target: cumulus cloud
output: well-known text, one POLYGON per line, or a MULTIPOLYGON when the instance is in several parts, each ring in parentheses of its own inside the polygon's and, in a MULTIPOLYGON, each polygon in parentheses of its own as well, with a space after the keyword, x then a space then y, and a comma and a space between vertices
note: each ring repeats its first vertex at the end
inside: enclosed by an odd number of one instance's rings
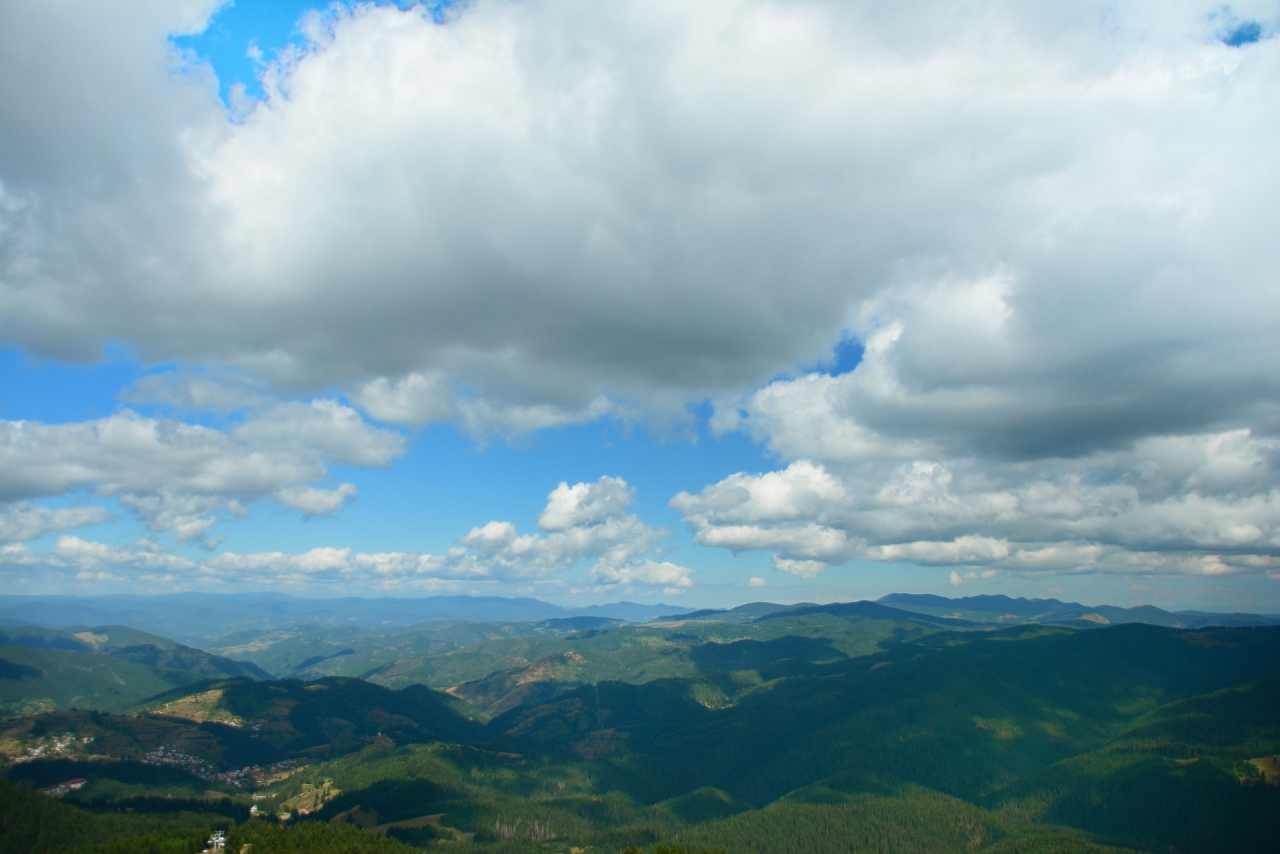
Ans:
MULTIPOLYGON (((11 543, 0 547, 0 575, 8 576, 8 581, 26 583, 36 570, 46 578, 61 580, 56 589, 67 590, 66 583, 77 581, 110 582, 133 584, 150 582, 159 579, 189 578, 200 566, 189 559, 174 555, 145 540, 126 546, 87 541, 72 535, 65 535, 59 538, 54 548, 46 552, 36 551, 21 543, 11 543)), ((10 589, 20 589, 11 582, 10 589)))
POLYGON ((184 542, 204 538, 204 544, 211 548, 216 545, 215 541, 205 537, 206 533, 217 521, 215 513, 223 510, 242 516, 246 512, 240 502, 221 495, 206 495, 174 494, 166 489, 161 489, 154 494, 145 495, 127 494, 120 496, 119 500, 122 505, 134 511, 146 522, 149 529, 156 532, 169 532, 177 542, 184 542))
POLYGON ((181 409, 195 411, 234 411, 265 406, 273 402, 269 390, 262 380, 237 372, 221 370, 207 371, 194 371, 188 369, 148 375, 135 380, 119 397, 126 402, 138 404, 164 404, 181 409))
POLYGON ((49 425, 30 421, 0 421, 0 499, 8 501, 61 494, 74 487, 93 487, 103 494, 150 494, 166 488, 186 494, 234 494, 258 497, 289 484, 319 480, 327 475, 325 460, 361 465, 385 466, 403 451, 404 439, 399 434, 369 426, 354 410, 332 401, 318 400, 307 403, 281 403, 227 431, 161 418, 144 417, 128 410, 99 420, 49 425))
POLYGON ((273 497, 282 504, 302 512, 305 517, 328 515, 338 510, 348 501, 354 499, 358 491, 354 484, 344 482, 339 487, 329 490, 303 485, 282 488, 273 492, 273 497))
POLYGON ((0 505, 0 542, 16 542, 36 539, 48 533, 102 523, 115 517, 107 508, 93 506, 52 509, 24 502, 0 505))
MULTIPOLYGON (((550 495, 538 522, 542 533, 521 535, 511 522, 495 521, 473 528, 443 555, 418 552, 360 553, 349 548, 319 547, 299 554, 275 551, 246 554, 224 552, 201 562, 178 556, 149 539, 125 546, 91 542, 65 534, 50 551, 38 551, 14 542, 0 547, 0 575, 42 580, 80 578, 126 584, 162 579, 178 587, 282 587, 387 590, 410 589, 455 589, 462 582, 494 584, 546 580, 584 561, 590 562, 589 577, 599 592, 621 586, 660 588, 669 593, 680 593, 693 585, 691 569, 647 556, 670 532, 646 525, 628 511, 635 491, 619 478, 603 477, 594 483, 560 484, 550 495)), ((202 532, 199 503, 165 507, 162 500, 153 514, 172 513, 175 520, 157 521, 156 525, 191 525, 194 537, 202 532)), ((304 487, 278 499, 293 498, 301 510, 326 511, 331 493, 304 487)))
MULTIPOLYGON (((1205 305, 1205 319, 1118 331, 1096 301, 1048 307, 1062 297, 1026 276, 1005 270, 974 279, 905 286, 865 303, 854 327, 866 345, 857 367, 839 376, 813 373, 781 380, 722 405, 720 428, 746 430, 791 465, 764 476, 738 475, 674 503, 706 544, 774 550, 777 569, 813 578, 828 564, 865 560, 941 565, 998 566, 1030 573, 1086 571, 1218 574, 1266 571, 1280 556, 1280 444, 1274 436, 1275 395, 1270 380, 1252 375, 1252 361, 1232 366, 1217 353, 1231 336, 1205 305), (1167 362, 1150 356, 1163 350, 1158 337, 1190 340, 1200 333, 1205 342, 1167 362), (1108 327, 1105 337, 1084 329, 1088 325, 1108 327)), ((964 584, 973 574, 952 574, 964 584)), ((1251 323, 1237 326, 1247 337, 1251 323)))
POLYGON ((949 574, 949 583, 954 587, 962 586, 980 578, 986 580, 992 579, 998 574, 996 570, 989 569, 981 572, 972 571, 962 574, 954 570, 949 574))
POLYGON ((423 425, 431 422, 448 420, 453 416, 455 409, 454 392, 445 376, 439 372, 424 373, 414 372, 392 382, 383 376, 363 384, 352 393, 352 401, 377 420, 400 424, 423 425))
MULTIPOLYGON (((1034 574, 1072 571, 1208 575, 1270 572, 1280 565, 1280 441, 1238 430, 1209 435, 1152 437, 1120 450, 1097 451, 1083 457, 1004 460, 976 456, 938 460, 885 457, 871 452, 858 459, 857 448, 841 449, 828 460, 799 459, 782 470, 761 475, 736 474, 693 495, 681 492, 672 501, 703 544, 736 550, 772 550, 776 569, 806 578, 814 578, 827 566, 853 560, 999 568, 1034 574)), ((972 580, 969 574, 955 573, 953 579, 972 580)))
POLYGON ((452 565, 474 567, 474 572, 510 579, 547 577, 584 560, 592 560, 591 579, 601 585, 636 584, 689 586, 691 570, 642 558, 671 533, 662 528, 646 525, 636 515, 626 512, 634 500, 634 489, 620 478, 606 476, 593 483, 561 484, 551 492, 536 524, 545 533, 519 535, 512 523, 496 521, 474 528, 459 541, 468 551, 449 554, 452 565))
POLYGON ((633 585, 637 584, 663 586, 666 593, 678 592, 682 589, 694 586, 691 577, 692 570, 669 562, 657 562, 650 560, 621 566, 603 563, 597 564, 590 572, 591 580, 609 588, 616 585, 633 585))
POLYGON ((337 462, 366 466, 385 466, 404 451, 404 439, 400 434, 371 426, 353 409, 327 399, 280 403, 255 412, 238 425, 226 431, 164 418, 144 417, 128 410, 95 421, 58 424, 0 421, 0 499, 11 502, 58 495, 85 487, 100 496, 117 496, 121 504, 139 514, 153 531, 170 531, 179 542, 203 537, 221 512, 244 516, 246 504, 268 496, 309 516, 334 512, 357 493, 350 483, 328 490, 310 485, 328 478, 328 463, 337 462))
POLYGON ((468 432, 479 435, 495 433, 513 436, 538 430, 588 422, 607 416, 627 417, 630 409, 604 396, 597 396, 583 406, 568 407, 551 404, 496 403, 484 398, 470 398, 459 401, 457 412, 459 425, 468 432))
POLYGON ((546 531, 561 531, 571 528, 594 524, 625 515, 625 511, 633 501, 634 491, 620 478, 606 476, 594 483, 578 483, 571 487, 565 481, 549 494, 546 506, 537 519, 538 527, 546 531))

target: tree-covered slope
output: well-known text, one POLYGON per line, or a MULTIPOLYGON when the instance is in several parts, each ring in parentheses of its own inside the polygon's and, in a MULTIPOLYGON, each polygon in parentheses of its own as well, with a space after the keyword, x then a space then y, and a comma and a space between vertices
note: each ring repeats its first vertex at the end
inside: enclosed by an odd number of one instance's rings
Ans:
POLYGON ((1280 754, 1280 670, 1263 676, 1223 690, 1167 704, 1141 716, 1103 748, 1066 759, 990 795, 986 802, 1008 813, 1081 828, 1105 838, 1125 841, 1150 850, 1209 851, 1260 851, 1275 846, 1280 830, 1280 787, 1260 774, 1257 761, 1280 754))
POLYGON ((187 646, 167 638, 123 626, 99 626, 91 628, 61 630, 34 626, 23 626, 0 631, 0 646, 19 646, 29 648, 101 653, 130 662, 165 668, 187 670, 204 678, 241 678, 264 679, 271 678, 269 674, 253 663, 237 661, 187 646))
POLYGON ((203 677, 188 670, 164 668, 142 663, 135 663, 104 654, 56 649, 39 649, 11 645, 0 647, 0 714, 23 714, 73 708, 119 711, 129 708, 149 697, 173 688, 198 682, 203 677))
POLYGON ((335 755, 367 746, 373 738, 397 744, 430 741, 460 741, 477 737, 483 727, 466 713, 468 708, 453 697, 417 684, 396 691, 361 680, 334 677, 311 682, 284 680, 269 683, 238 681, 225 687, 226 708, 247 722, 258 737, 290 753, 309 751, 335 755))
POLYGON ((1220 630, 1191 634, 1135 624, 1101 631, 1025 628, 993 633, 936 634, 875 656, 840 662, 786 678, 783 671, 719 710, 704 699, 706 680, 666 680, 641 686, 606 683, 573 691, 547 704, 510 712, 490 722, 490 731, 589 754, 603 745, 649 755, 688 768, 691 778, 760 805, 810 782, 851 767, 877 770, 970 800, 1050 764, 1103 745, 1135 719, 1164 703, 1225 687, 1265 672, 1280 658, 1280 631, 1272 629, 1220 630))
POLYGON ((446 688, 496 714, 518 706, 540 702, 575 686, 612 680, 640 684, 662 678, 691 677, 701 672, 753 669, 784 658, 820 663, 867 655, 935 631, 928 621, 884 619, 887 609, 874 606, 878 610, 871 616, 859 612, 835 613, 825 610, 773 613, 742 619, 723 619, 717 612, 694 619, 621 626, 556 635, 537 635, 492 640, 439 655, 403 660, 367 675, 372 681, 395 687, 416 682, 446 688))
POLYGON ((191 812, 174 812, 155 814, 108 812, 92 812, 65 804, 24 787, 0 780, 0 854, 52 854, 73 850, 84 851, 115 844, 122 854, 128 854, 131 848, 119 846, 121 839, 148 837, 149 848, 139 847, 133 850, 159 852, 197 851, 213 829, 232 824, 224 816, 191 812))
POLYGON ((45 759, 123 759, 141 761, 160 748, 170 748, 218 772, 254 765, 263 765, 290 757, 317 758, 373 748, 434 741, 465 741, 480 735, 484 727, 465 713, 471 710, 453 697, 418 685, 395 691, 358 680, 336 678, 307 683, 290 680, 271 682, 244 680, 206 682, 162 694, 140 714, 116 715, 79 711, 65 711, 0 719, 0 762, 35 755, 45 759), (216 702, 232 721, 196 720, 162 712, 170 711, 184 699, 218 693, 216 702))

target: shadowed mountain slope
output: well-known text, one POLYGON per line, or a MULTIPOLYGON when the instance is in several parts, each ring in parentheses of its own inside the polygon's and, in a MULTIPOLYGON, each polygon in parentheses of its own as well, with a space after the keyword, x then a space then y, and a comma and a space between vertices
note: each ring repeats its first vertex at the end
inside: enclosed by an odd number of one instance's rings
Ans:
POLYGON ((12 645, 28 648, 100 653, 134 663, 166 668, 186 670, 205 678, 234 678, 271 679, 272 675, 251 662, 244 662, 213 654, 178 643, 170 639, 124 626, 98 626, 90 628, 52 629, 36 626, 25 626, 0 631, 0 647, 12 645))
POLYGON ((489 723, 490 731, 583 753, 626 751, 645 754, 686 769, 692 782, 715 786, 759 806, 796 788, 851 767, 886 773, 970 801, 1050 764, 1101 746, 1140 716, 1168 702, 1224 688, 1271 670, 1280 658, 1280 629, 1211 630, 1194 634, 1134 624, 1095 632, 1029 627, 990 633, 938 633, 878 655, 830 664, 750 689, 719 710, 699 696, 708 680, 667 680, 640 686, 605 683, 575 690, 545 705, 508 712, 489 723))

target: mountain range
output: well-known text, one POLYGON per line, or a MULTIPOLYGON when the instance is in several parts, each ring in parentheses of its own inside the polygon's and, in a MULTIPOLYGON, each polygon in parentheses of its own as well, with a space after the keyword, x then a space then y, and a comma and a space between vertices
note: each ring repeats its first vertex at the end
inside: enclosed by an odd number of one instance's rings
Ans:
POLYGON ((642 623, 596 614, 511 621, 438 620, 396 627, 324 623, 234 631, 201 650, 130 628, 6 630, 0 640, 0 683, 10 704, 0 731, 0 854, 108 854, 95 840, 111 837, 111 854, 190 850, 218 827, 236 851, 360 851, 395 854, 445 847, 460 854, 614 854, 632 846, 663 854, 709 849, 744 854, 823 854, 833 850, 1005 854, 1267 851, 1280 836, 1280 624, 1267 615, 1227 615, 1224 626, 1202 626, 1214 616, 987 596, 956 599, 895 595, 876 602, 772 604, 661 614, 642 623))
MULTIPOLYGON (((237 632, 264 632, 304 625, 387 629, 440 621, 515 622, 597 617, 636 623, 697 613, 719 613, 721 609, 701 610, 661 604, 647 605, 627 601, 572 609, 530 598, 457 596, 309 599, 271 592, 244 594, 180 593, 164 595, 54 596, 0 595, 0 630, 32 625, 63 629, 108 625, 126 626, 170 638, 192 646, 204 646, 237 632)), ((1280 625, 1280 615, 1224 614, 1190 611, 1169 612, 1149 605, 1127 608, 1106 605, 1090 606, 1051 599, 1014 599, 1003 595, 956 598, 916 594, 890 594, 877 600, 879 604, 917 613, 981 623, 1063 622, 1083 620, 1102 624, 1133 622, 1189 628, 1211 625, 1280 625)), ((787 607, 814 607, 812 602, 788 606, 771 603, 753 603, 738 608, 776 610, 787 607)))
POLYGON ((34 625, 58 628, 110 625, 128 626, 198 646, 239 631, 267 631, 307 624, 327 626, 396 627, 441 620, 484 622, 508 622, 594 616, 641 622, 666 614, 691 610, 669 605, 644 605, 628 602, 578 608, 566 608, 531 598, 444 596, 413 598, 363 598, 307 599, 271 592, 244 594, 182 593, 154 596, 132 595, 81 596, 0 596, 0 629, 34 625))

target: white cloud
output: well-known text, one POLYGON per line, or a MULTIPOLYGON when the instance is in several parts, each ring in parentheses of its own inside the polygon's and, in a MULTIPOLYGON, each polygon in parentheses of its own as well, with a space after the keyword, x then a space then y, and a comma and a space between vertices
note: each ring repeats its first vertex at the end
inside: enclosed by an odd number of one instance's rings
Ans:
POLYGON ((775 473, 733 475, 695 495, 680 493, 672 501, 703 544, 736 550, 773 550, 776 569, 813 579, 828 565, 857 560, 948 566, 998 567, 1034 575, 1067 571, 1209 575, 1266 572, 1280 563, 1280 442, 1238 430, 1210 435, 1149 438, 1121 450, 1097 452, 1081 457, 1013 461, 979 457, 938 460, 886 459, 874 454, 858 459, 856 448, 825 463, 802 459, 775 473))
POLYGON ((166 584, 167 589, 176 589, 174 583, 203 586, 208 577, 201 578, 198 563, 169 553, 152 542, 144 540, 125 546, 88 541, 64 534, 49 551, 35 551, 24 544, 12 543, 0 546, 0 578, 4 579, 5 589, 32 590, 39 588, 53 592, 64 592, 68 590, 119 590, 130 586, 140 590, 154 590, 156 583, 166 584))
POLYGON ((972 581, 979 579, 989 580, 998 574, 996 570, 986 570, 980 573, 976 571, 972 571, 962 574, 954 570, 949 574, 949 583, 954 587, 962 586, 972 581))
POLYGON ((166 404, 182 409, 196 411, 232 411, 265 406, 272 402, 265 382, 239 372, 178 370, 144 376, 136 380, 119 397, 126 402, 138 404, 166 404))
POLYGON ((300 511, 307 517, 327 515, 335 512, 356 497, 358 491, 354 484, 344 483, 337 488, 329 490, 303 485, 282 488, 273 492, 273 497, 282 504, 300 511))
POLYGON ((0 543, 15 542, 35 539, 47 533, 101 523, 115 517, 106 508, 93 506, 52 509, 24 502, 0 505, 0 543))
POLYGON ((147 541, 141 541, 131 546, 119 546, 87 541, 71 535, 64 535, 57 542, 52 552, 53 559, 75 568, 81 572, 91 572, 105 569, 113 571, 125 569, 159 570, 184 572, 195 568, 196 564, 190 560, 164 552, 147 541))
POLYGON ((423 425, 431 422, 448 420, 453 417, 455 409, 455 393, 441 372, 422 373, 413 372, 392 383, 383 376, 363 384, 352 393, 352 401, 377 420, 399 424, 423 425))
POLYGON ((354 410, 333 401, 280 403, 252 413, 243 423, 225 431, 168 419, 143 417, 128 410, 96 421, 55 424, 0 421, 0 498, 11 501, 58 495, 84 487, 101 496, 118 496, 121 504, 138 513, 153 531, 171 531, 179 542, 204 537, 219 513, 245 515, 245 504, 268 496, 309 516, 333 512, 355 496, 355 486, 346 483, 330 491, 310 485, 327 478, 329 462, 383 467, 403 452, 404 440, 399 434, 368 425, 354 410))
POLYGON ((840 511, 849 498, 842 483, 820 466, 802 460, 784 471, 757 476, 737 474, 705 489, 696 497, 683 492, 672 499, 671 505, 684 513, 685 521, 696 531, 698 543, 728 548, 736 552, 757 549, 772 550, 783 556, 775 561, 775 568, 807 578, 815 577, 825 564, 847 560, 851 549, 846 533, 834 524, 827 514, 840 511))
POLYGON ((230 494, 260 497, 284 485, 319 480, 327 475, 325 460, 361 465, 385 466, 403 451, 404 439, 399 434, 371 427, 353 410, 329 400, 279 404, 227 431, 167 419, 143 417, 127 410, 100 420, 49 425, 26 421, 0 421, 0 499, 13 500, 61 494, 72 488, 90 486, 105 494, 149 494, 163 489, 192 494, 230 494))
POLYGON ((446 580, 483 579, 484 573, 470 571, 439 556, 416 553, 357 553, 348 548, 318 547, 303 553, 268 552, 251 554, 224 553, 206 563, 204 569, 210 575, 229 585, 314 586, 332 585, 341 589, 356 587, 372 588, 425 587, 434 589, 446 580))
POLYGON ((761 577, 751 577, 748 582, 748 585, 752 587, 761 587, 766 585, 765 579, 761 577))
POLYGON ((694 570, 667 562, 656 562, 649 559, 639 562, 620 566, 601 563, 594 566, 590 574, 591 580, 607 588, 617 585, 641 584, 659 586, 665 585, 664 592, 671 593, 693 586, 691 575, 694 570))
POLYGON ((372 427, 354 410, 333 400, 314 400, 307 402, 279 403, 233 430, 233 437, 247 445, 267 447, 300 447, 345 463, 366 466, 386 466, 404 451, 404 439, 400 434, 372 427))
POLYGON ((818 577, 823 570, 827 568, 827 562, 809 559, 797 559, 783 558, 776 554, 772 557, 772 564, 778 571, 793 575, 806 580, 812 580, 818 577))
POLYGON ((634 491, 620 478, 604 476, 594 483, 578 483, 571 487, 565 481, 549 494, 546 506, 537 519, 538 528, 548 531, 559 531, 574 527, 601 522, 611 518, 622 516, 634 500, 634 491))
POLYGON ((474 565, 477 572, 506 579, 547 577, 584 560, 593 560, 592 579, 606 583, 681 584, 680 579, 688 580, 688 569, 682 576, 662 567, 672 566, 640 559, 671 534, 663 528, 648 526, 627 510, 634 500, 634 491, 623 479, 605 476, 593 483, 561 484, 548 495, 547 504, 536 520, 543 535, 519 535, 512 523, 496 521, 474 528, 459 540, 471 552, 450 557, 459 565, 474 565))
MULTIPOLYGON (((633 491, 622 479, 605 477, 594 483, 561 484, 550 495, 540 519, 548 520, 541 534, 520 535, 512 523, 495 521, 476 527, 459 539, 460 545, 440 555, 417 552, 358 553, 349 548, 319 547, 302 553, 268 552, 245 554, 226 552, 200 562, 179 556, 146 539, 125 547, 62 536, 53 550, 41 553, 19 544, 0 545, 0 573, 30 579, 88 578, 124 585, 163 575, 172 588, 210 587, 398 590, 403 589, 456 589, 459 582, 505 584, 546 579, 585 561, 591 562, 589 577, 599 591, 619 586, 644 586, 679 592, 693 585, 691 569, 645 556, 670 532, 644 524, 628 511, 633 491)), ((201 534, 201 504, 158 501, 145 511, 155 518, 154 528, 190 526, 192 538, 201 534)), ((348 490, 308 492, 305 487, 290 494, 304 511, 323 512, 329 505, 329 494, 344 496, 348 490)))
POLYGON ((602 396, 597 396, 585 405, 576 408, 545 404, 526 405, 513 403, 497 404, 484 399, 470 398, 459 401, 457 409, 459 426, 473 434, 497 433, 512 436, 543 429, 589 422, 605 416, 627 416, 627 409, 602 396))
MULTIPOLYGON (((162 488, 154 494, 146 495, 126 494, 119 497, 120 504, 134 511, 146 521, 149 529, 156 532, 170 532, 177 542, 185 542, 204 537, 206 533, 217 521, 214 514, 222 509, 242 516, 245 512, 239 502, 219 495, 174 494, 162 488)), ((206 540, 206 544, 213 545, 212 541, 206 540)))

